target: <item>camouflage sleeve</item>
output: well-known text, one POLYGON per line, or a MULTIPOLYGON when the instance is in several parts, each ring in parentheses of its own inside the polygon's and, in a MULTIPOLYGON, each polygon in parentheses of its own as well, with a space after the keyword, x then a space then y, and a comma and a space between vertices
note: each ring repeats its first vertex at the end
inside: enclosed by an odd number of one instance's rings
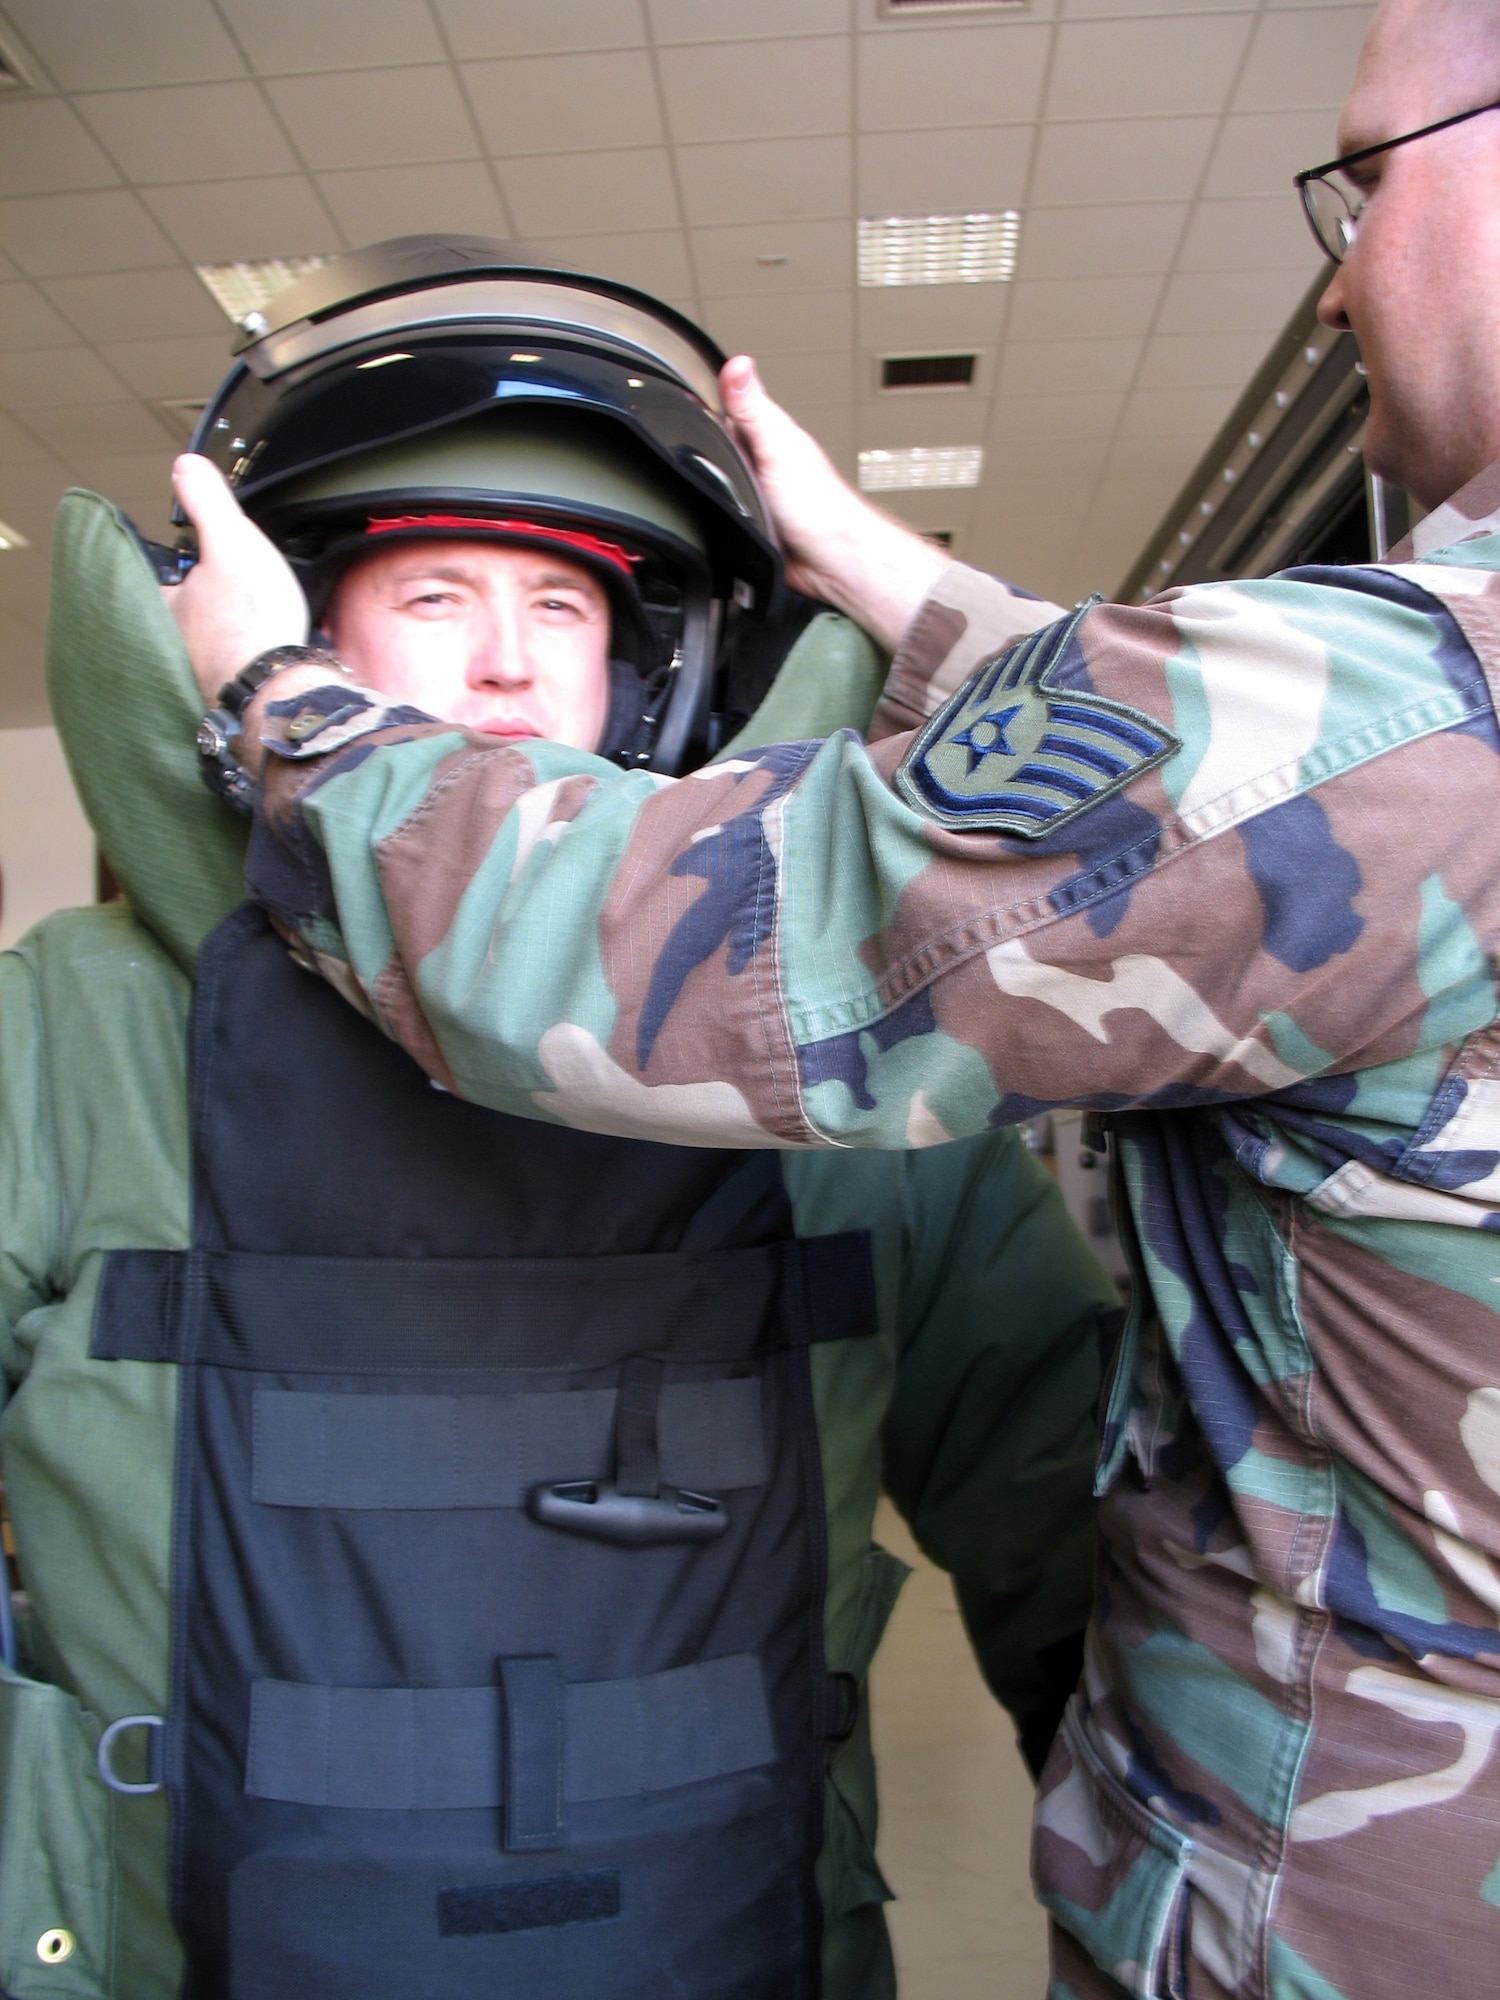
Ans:
POLYGON ((1443 598, 1436 573, 1370 569, 1183 589, 1143 607, 1089 606, 1027 638, 964 684, 913 737, 778 745, 668 783, 550 745, 500 746, 332 687, 268 706, 266 771, 249 872, 272 913, 445 1084, 488 1104, 601 1129, 700 1143, 921 1145, 1023 1118, 1044 1105, 1165 1106, 1249 1097, 1453 1044, 1493 1016, 1492 977, 1480 947, 1499 888, 1489 858, 1500 802, 1495 714, 1458 596, 1443 598))
POLYGON ((985 1679, 1028 1738, 1045 1749, 1077 1675, 1055 1667, 1088 1620, 1093 1586, 1093 1486, 1102 1317, 1118 1312, 1118 1295, 1066 1213, 1056 1183, 1011 1131, 907 1157, 908 1237, 903 1257, 897 1374, 883 1433, 885 1485, 928 1556, 949 1572, 985 1679))
POLYGON ((957 562, 945 571, 918 611, 895 656, 869 731, 871 741, 909 730, 922 722, 985 661, 1026 635, 1062 617, 1062 608, 957 562))
POLYGON ((23 1373, 17 1327, 24 1316, 48 1298, 61 1201, 44 1064, 41 1016, 34 981, 23 959, 13 952, 0 953, 0 1410, 23 1373))

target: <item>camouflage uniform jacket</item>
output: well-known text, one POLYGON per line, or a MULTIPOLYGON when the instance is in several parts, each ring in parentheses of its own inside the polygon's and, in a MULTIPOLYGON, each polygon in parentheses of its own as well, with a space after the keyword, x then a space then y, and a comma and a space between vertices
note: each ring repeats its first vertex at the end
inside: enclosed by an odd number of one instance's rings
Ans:
POLYGON ((258 894, 434 1073, 489 1102, 602 1127, 743 1144, 923 1145, 1068 1102, 1110 1113, 1140 1282, 1105 1407, 1103 1551, 1091 1655, 1037 1808, 1036 1880, 1059 1926, 1054 1992, 1367 2000, 1496 1990, 1500 1952, 1500 1020, 1498 1004, 1500 777, 1500 466, 1430 517, 1406 561, 1171 591, 1143 608, 1091 607, 959 684, 1042 613, 968 570, 949 570, 916 618, 891 669, 883 719, 904 730, 958 688, 918 736, 781 747, 661 788, 550 747, 492 748, 333 689, 281 704, 250 865, 258 894))

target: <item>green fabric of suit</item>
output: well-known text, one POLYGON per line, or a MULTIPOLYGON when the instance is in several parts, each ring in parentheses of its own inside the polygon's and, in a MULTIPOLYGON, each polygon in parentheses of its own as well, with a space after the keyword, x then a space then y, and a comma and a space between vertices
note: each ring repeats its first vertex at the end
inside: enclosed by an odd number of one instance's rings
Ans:
MULTIPOLYGON (((190 1239, 186 1035, 198 943, 242 896, 243 826, 201 786, 190 736, 200 702, 151 573, 115 511, 91 495, 71 495, 60 514, 49 666, 54 706, 77 784, 130 904, 60 913, 0 959, 0 1451, 28 1607, 19 1674, 0 1670, 0 1989, 20 2000, 168 2000, 180 1978, 180 1954, 168 1914, 166 1798, 111 1795, 94 1770, 100 1728, 124 1715, 161 1714, 166 1704, 176 1389, 172 1366, 89 1359, 90 1324, 104 1255, 113 1248, 184 1248, 190 1239), (43 1963, 37 1942, 59 1926, 74 1940, 65 1962, 43 1963)), ((1013 1137, 996 1135, 913 1156, 788 1155, 784 1168, 799 1234, 864 1227, 872 1231, 880 1307, 879 1337, 818 1348, 812 1360, 831 1548, 825 1625, 828 1666, 863 1680, 905 1573, 870 1537, 882 1476, 929 1554, 953 1571, 986 1677, 1019 1718, 1047 1695, 1039 1654, 1083 1624, 1090 1599, 1097 1313, 1113 1296, 1041 1170, 1013 1137)), ((895 1986, 880 1906, 888 1893, 874 1858, 876 1800, 867 1706, 851 1738, 830 1748, 824 1852, 820 1859, 826 2000, 879 2000, 895 1986)), ((869 714, 884 668, 855 629, 829 616, 810 627, 754 729, 813 734, 869 714)))

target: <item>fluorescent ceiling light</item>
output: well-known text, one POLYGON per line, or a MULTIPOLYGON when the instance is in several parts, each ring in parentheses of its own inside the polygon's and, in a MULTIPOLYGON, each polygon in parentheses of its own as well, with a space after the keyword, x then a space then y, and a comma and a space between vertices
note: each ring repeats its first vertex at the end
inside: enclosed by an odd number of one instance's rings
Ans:
POLYGON ((297 257, 195 265, 197 274, 230 320, 238 326, 248 314, 259 311, 289 285, 331 260, 322 256, 297 257))
POLYGON ((900 450, 869 450, 858 453, 858 485, 862 492, 876 492, 977 486, 981 476, 984 452, 980 446, 958 446, 950 447, 918 447, 900 450))
POLYGON ((29 547, 29 541, 25 536, 0 520, 0 552, 29 547))
POLYGON ((1017 210, 956 215, 863 217, 858 222, 859 284, 864 287, 1005 281, 1012 277, 1015 267, 1021 216, 1017 210))

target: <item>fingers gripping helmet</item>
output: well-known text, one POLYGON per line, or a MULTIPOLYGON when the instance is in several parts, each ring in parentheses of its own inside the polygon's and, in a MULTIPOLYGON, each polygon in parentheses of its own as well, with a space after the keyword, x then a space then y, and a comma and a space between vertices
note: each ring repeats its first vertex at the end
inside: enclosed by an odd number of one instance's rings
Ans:
POLYGON ((236 365, 205 409, 191 446, 221 466, 247 512, 287 554, 302 575, 316 619, 345 565, 385 537, 473 532, 522 542, 555 536, 560 552, 594 571, 610 593, 615 652, 643 683, 628 728, 612 713, 610 749, 623 761, 675 773, 715 748, 716 673, 733 620, 764 613, 777 589, 781 567, 765 511, 748 466, 725 426, 717 394, 720 349, 683 315, 633 289, 537 262, 507 243, 472 237, 406 237, 336 259, 296 283, 243 323, 236 365))

